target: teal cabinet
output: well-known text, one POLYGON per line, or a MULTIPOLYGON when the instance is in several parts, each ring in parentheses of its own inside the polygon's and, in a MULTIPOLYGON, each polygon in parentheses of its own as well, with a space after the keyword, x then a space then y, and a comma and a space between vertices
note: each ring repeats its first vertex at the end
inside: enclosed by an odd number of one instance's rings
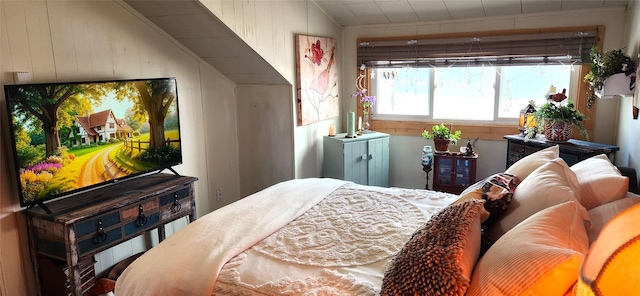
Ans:
POLYGON ((389 187, 389 135, 384 133, 375 132, 361 135, 356 138, 345 138, 346 134, 338 134, 333 137, 325 136, 323 140, 324 155, 323 168, 323 177, 342 179, 364 185, 369 185, 385 187, 389 187))

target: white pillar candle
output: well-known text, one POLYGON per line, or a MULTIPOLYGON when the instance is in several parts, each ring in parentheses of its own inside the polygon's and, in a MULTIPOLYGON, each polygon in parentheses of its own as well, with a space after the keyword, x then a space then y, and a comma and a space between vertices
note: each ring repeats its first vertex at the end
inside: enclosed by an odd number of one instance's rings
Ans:
POLYGON ((358 118, 358 122, 357 129, 358 131, 362 130, 362 118, 360 115, 358 118))

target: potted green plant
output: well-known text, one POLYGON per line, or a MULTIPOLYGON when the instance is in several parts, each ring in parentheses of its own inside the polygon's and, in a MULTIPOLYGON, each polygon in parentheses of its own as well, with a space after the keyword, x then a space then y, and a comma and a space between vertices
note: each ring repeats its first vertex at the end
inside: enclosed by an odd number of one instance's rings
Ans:
POLYGON ((631 58, 620 49, 613 50, 602 53, 596 46, 591 48, 590 57, 591 61, 590 66, 590 70, 584 77, 585 82, 589 83, 589 87, 587 105, 588 109, 592 107, 597 97, 596 92, 601 91, 603 87, 605 80, 614 74, 621 73, 629 74, 635 72, 635 64, 631 58))
POLYGON ((425 129, 422 133, 423 139, 433 139, 436 152, 447 152, 450 143, 455 145, 461 136, 461 132, 459 129, 452 134, 451 132, 452 126, 448 127, 441 123, 432 127, 432 132, 430 133, 425 129))
MULTIPOLYGON (((571 137, 572 129, 575 126, 579 131, 581 135, 584 139, 588 139, 588 133, 582 121, 588 119, 585 115, 575 108, 575 103, 565 96, 566 90, 561 93, 547 95, 547 102, 538 108, 534 114, 536 122, 536 126, 537 130, 542 132, 549 141, 560 142, 568 141, 571 137)), ((529 139, 535 136, 536 132, 528 131, 525 138, 529 139)))

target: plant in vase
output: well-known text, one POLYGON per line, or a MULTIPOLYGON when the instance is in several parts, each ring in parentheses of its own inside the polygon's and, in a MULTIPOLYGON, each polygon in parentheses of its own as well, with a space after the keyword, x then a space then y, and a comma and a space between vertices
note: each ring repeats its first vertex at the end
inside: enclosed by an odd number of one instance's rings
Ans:
POLYGON ((455 131, 453 134, 451 132, 452 126, 448 127, 441 123, 432 127, 432 132, 430 133, 425 129, 422 133, 423 139, 433 139, 436 152, 448 152, 448 146, 450 143, 455 145, 462 135, 460 130, 455 131))
POLYGON ((362 130, 365 131, 369 130, 370 126, 370 112, 372 108, 376 101, 376 96, 370 96, 366 94, 367 89, 360 89, 356 93, 352 94, 353 99, 354 98, 360 97, 359 101, 362 105, 364 118, 362 125, 362 130))
MULTIPOLYGON (((544 134, 548 141, 563 142, 571 139, 572 127, 575 126, 579 131, 581 135, 584 139, 588 139, 588 134, 583 122, 587 117, 575 108, 575 103, 566 97, 566 89, 563 89, 562 93, 550 94, 547 97, 547 102, 538 108, 534 114, 536 121, 536 128, 544 134)), ((527 132, 525 138, 526 140, 530 139, 537 133, 533 132, 527 132)))

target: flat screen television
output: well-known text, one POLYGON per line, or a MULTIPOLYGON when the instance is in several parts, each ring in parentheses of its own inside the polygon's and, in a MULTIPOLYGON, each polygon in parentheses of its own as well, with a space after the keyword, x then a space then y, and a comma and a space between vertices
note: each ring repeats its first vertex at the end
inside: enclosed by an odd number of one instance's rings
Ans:
POLYGON ((45 201, 61 197, 70 197, 80 192, 137 176, 167 169, 176 172, 170 167, 182 163, 180 126, 178 110, 178 92, 175 78, 156 78, 150 79, 8 85, 4 87, 11 129, 13 153, 21 206, 30 207, 39 204, 44 206, 45 201))

